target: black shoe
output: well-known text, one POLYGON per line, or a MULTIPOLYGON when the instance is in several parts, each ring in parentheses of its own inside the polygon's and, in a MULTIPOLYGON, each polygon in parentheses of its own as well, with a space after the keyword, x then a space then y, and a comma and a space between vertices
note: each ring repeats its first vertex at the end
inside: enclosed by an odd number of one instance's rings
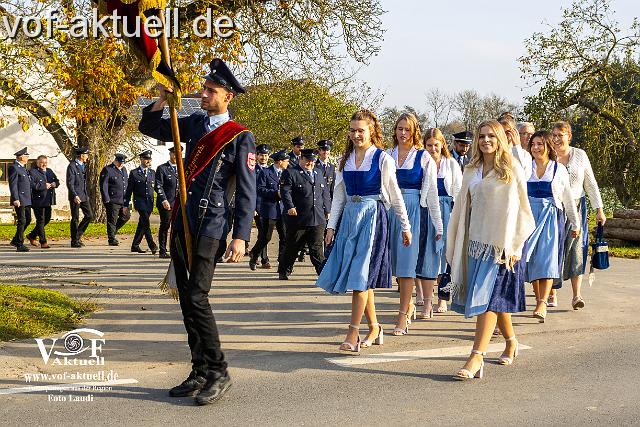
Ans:
POLYGON ((257 268, 257 260, 250 258, 249 262, 249 266, 252 271, 255 271, 257 268))
POLYGON ((220 399, 232 385, 231 379, 227 373, 221 374, 217 373, 212 377, 208 378, 206 384, 195 398, 195 403, 198 405, 205 405, 213 403, 220 399))
POLYGON ((138 246, 132 246, 131 248, 131 252, 138 253, 146 253, 146 250, 143 249, 138 246))
POLYGON ((30 250, 29 248, 24 245, 19 245, 21 246, 17 246, 17 252, 29 252, 30 250))
POLYGON ((181 385, 176 386, 169 390, 169 395, 172 397, 180 397, 193 396, 204 387, 207 382, 206 378, 201 376, 196 375, 192 372, 187 379, 180 384, 181 385))
POLYGON ((71 242, 71 247, 74 248, 80 248, 83 246, 78 242, 71 242))
POLYGON ((304 262, 305 260, 305 258, 304 253, 303 253, 299 254, 299 255, 297 259, 298 262, 304 262))
POLYGON ((159 258, 167 259, 171 257, 170 256, 166 251, 160 251, 159 258))
POLYGON ((284 273, 279 273, 279 280, 288 280, 288 275, 284 273))
POLYGON ((85 244, 81 241, 78 242, 79 246, 80 247, 85 247, 85 244))
POLYGON ((11 240, 10 245, 16 247, 20 246, 18 242, 12 241, 11 240))
POLYGON ((154 256, 158 251, 158 246, 153 245, 155 246, 150 246, 150 248, 149 248, 154 256))
POLYGON ((119 241, 115 240, 112 240, 108 242, 108 245, 111 246, 119 246, 119 241))

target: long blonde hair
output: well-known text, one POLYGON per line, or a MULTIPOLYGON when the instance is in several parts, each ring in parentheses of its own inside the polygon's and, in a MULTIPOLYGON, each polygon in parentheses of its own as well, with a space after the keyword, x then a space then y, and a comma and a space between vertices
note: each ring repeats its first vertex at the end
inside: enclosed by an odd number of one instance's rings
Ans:
POLYGON ((437 140, 441 142, 441 156, 448 159, 451 158, 451 154, 448 148, 446 140, 443 134, 439 128, 429 128, 425 133, 423 140, 425 148, 428 140, 432 138, 437 140))
POLYGON ((512 179, 513 158, 506 134, 502 125, 497 120, 489 120, 483 122, 477 127, 473 142, 473 156, 469 164, 470 167, 480 167, 483 163, 483 154, 479 147, 479 136, 480 132, 483 127, 489 127, 497 137, 497 147, 493 166, 499 179, 509 183, 512 179))
MULTIPOLYGON (((384 149, 384 143, 381 126, 377 117, 371 110, 363 109, 354 113, 349 121, 365 121, 369 124, 370 137, 372 144, 378 148, 384 149)), ((352 152, 354 151, 354 146, 350 137, 347 137, 347 142, 339 166, 339 170, 343 171, 347 160, 352 152)))
POLYGON ((405 112, 400 115, 396 121, 393 130, 393 135, 392 140, 394 149, 399 145, 396 135, 396 131, 399 124, 402 120, 406 120, 410 127, 412 136, 411 138, 412 142, 412 146, 418 149, 424 148, 422 141, 421 130, 417 119, 415 115, 409 112, 405 112))

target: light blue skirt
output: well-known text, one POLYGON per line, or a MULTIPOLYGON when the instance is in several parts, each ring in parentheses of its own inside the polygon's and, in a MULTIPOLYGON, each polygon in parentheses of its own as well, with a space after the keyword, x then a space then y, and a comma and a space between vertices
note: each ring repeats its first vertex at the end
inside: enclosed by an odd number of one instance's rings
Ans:
POLYGON ((363 196, 363 200, 359 202, 347 201, 341 217, 339 228, 329 257, 316 282, 317 286, 331 293, 340 294, 350 291, 364 291, 371 288, 391 286, 391 277, 389 264, 386 260, 388 253, 387 214, 383 204, 379 200, 379 196, 363 196))
POLYGON ((420 224, 420 248, 418 257, 416 273, 418 278, 433 280, 446 271, 447 266, 445 249, 447 228, 453 205, 453 198, 450 196, 439 196, 439 204, 441 216, 443 224, 443 233, 442 238, 438 241, 434 240, 437 233, 429 214, 428 208, 421 207, 420 224))
POLYGON ((467 292, 465 301, 452 301, 452 309, 457 312, 463 314, 467 318, 486 312, 490 302, 495 286, 498 273, 500 267, 495 261, 492 248, 488 248, 484 254, 478 258, 468 256, 467 275, 467 292))
MULTIPOLYGON (((403 244, 401 223, 395 211, 392 206, 388 211, 389 219, 389 226, 391 262, 393 276, 401 278, 416 278, 416 267, 418 258, 420 243, 417 235, 413 234, 411 243, 408 247, 403 244)), ((420 230, 420 190, 406 189, 402 189, 403 197, 411 227, 412 232, 415 230, 420 230)))
POLYGON ((529 197, 530 206, 536 223, 536 227, 534 231, 527 241, 526 246, 527 250, 526 255, 526 280, 529 282, 540 279, 556 279, 560 277, 559 266, 559 241, 558 210, 552 198, 543 198, 529 197))

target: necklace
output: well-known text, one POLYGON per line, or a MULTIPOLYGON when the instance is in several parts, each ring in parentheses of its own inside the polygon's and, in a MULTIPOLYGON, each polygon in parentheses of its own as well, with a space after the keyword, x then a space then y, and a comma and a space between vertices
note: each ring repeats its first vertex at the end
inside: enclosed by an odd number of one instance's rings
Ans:
POLYGON ((406 151, 404 155, 401 157, 400 153, 400 149, 398 146, 398 166, 402 166, 406 160, 407 157, 411 150, 406 151))

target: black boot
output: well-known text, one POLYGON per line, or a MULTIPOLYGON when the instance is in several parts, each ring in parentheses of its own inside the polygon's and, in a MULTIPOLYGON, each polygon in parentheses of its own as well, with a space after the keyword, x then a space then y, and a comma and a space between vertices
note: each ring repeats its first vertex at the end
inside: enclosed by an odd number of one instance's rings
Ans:
POLYGON ((200 392, 195 398, 195 403, 198 405, 205 405, 213 403, 220 399, 232 385, 232 383, 229 375, 225 372, 224 374, 216 373, 207 378, 207 382, 206 383, 200 392))

